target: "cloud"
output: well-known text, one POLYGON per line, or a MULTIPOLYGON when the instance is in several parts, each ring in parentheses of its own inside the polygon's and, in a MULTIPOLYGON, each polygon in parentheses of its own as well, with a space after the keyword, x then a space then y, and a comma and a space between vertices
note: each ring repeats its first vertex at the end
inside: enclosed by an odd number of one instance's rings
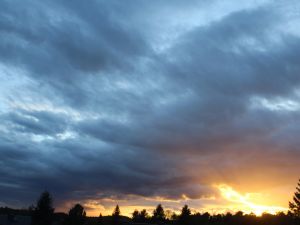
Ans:
POLYGON ((265 2, 258 5, 253 2, 242 6, 234 1, 224 5, 223 1, 183 4, 176 0, 172 5, 156 1, 129 1, 126 5, 117 1, 91 1, 87 4, 80 1, 71 2, 49 1, 38 3, 31 1, 25 3, 17 0, 1 2, 0 25, 1 77, 3 91, 0 98, 6 100, 0 106, 1 118, 0 133, 1 173, 0 195, 4 203, 17 206, 31 203, 42 190, 47 189, 54 194, 60 207, 68 202, 113 199, 131 201, 129 196, 144 198, 200 201, 218 195, 213 185, 217 183, 227 183, 240 190, 250 187, 256 190, 279 188, 288 185, 297 178, 299 156, 297 135, 298 107, 290 109, 289 104, 299 102, 299 36, 291 29, 284 29, 287 21, 298 21, 299 17, 292 9, 279 3, 265 2))

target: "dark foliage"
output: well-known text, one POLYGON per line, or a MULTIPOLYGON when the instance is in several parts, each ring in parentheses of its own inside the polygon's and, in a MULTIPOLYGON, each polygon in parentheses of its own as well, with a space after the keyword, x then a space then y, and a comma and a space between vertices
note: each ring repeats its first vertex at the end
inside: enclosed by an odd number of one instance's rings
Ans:
POLYGON ((32 215, 32 210, 30 209, 14 209, 6 207, 0 207, 0 215, 15 215, 30 216, 32 215))
POLYGON ((49 193, 49 192, 46 191, 42 193, 37 203, 37 206, 33 208, 32 217, 32 225, 42 225, 40 224, 47 225, 51 225, 53 220, 54 210, 54 209, 52 206, 52 198, 49 193))
POLYGON ((166 218, 164 210, 161 204, 159 204, 153 212, 152 221, 157 223, 161 223, 164 222, 166 218))
POLYGON ((70 209, 68 216, 66 219, 64 224, 67 225, 83 225, 85 223, 86 217, 86 213, 84 209, 80 204, 76 204, 73 208, 70 209))
POLYGON ((120 209, 118 205, 117 204, 112 214, 113 224, 117 224, 116 225, 120 223, 120 216, 121 214, 120 209))
POLYGON ((136 210, 132 213, 132 221, 136 223, 144 223, 148 222, 149 218, 148 214, 146 210, 147 209, 143 209, 143 210, 139 212, 140 211, 136 210))
POLYGON ((178 219, 179 224, 188 224, 186 225, 190 224, 190 219, 191 211, 188 207, 187 205, 186 205, 182 208, 181 213, 178 219))
POLYGON ((296 188, 296 192, 294 194, 293 199, 290 203, 289 201, 289 211, 290 215, 291 215, 296 218, 300 218, 300 178, 298 184, 296 188))
POLYGON ((101 213, 100 212, 99 218, 98 216, 97 223, 98 225, 102 225, 103 223, 103 217, 101 213))

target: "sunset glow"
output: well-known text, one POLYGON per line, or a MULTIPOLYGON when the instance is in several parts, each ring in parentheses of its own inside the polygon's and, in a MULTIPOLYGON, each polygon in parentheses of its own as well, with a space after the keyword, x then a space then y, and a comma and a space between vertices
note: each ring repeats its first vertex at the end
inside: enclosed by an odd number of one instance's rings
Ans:
POLYGON ((253 213, 258 216, 260 216, 264 213, 269 213, 274 215, 279 212, 286 212, 288 208, 277 206, 259 205, 254 203, 256 199, 250 194, 252 193, 241 194, 233 189, 233 188, 225 184, 222 184, 217 186, 217 187, 220 191, 223 197, 231 203, 234 203, 234 205, 229 205, 228 207, 233 210, 238 211, 242 211, 245 213, 253 213))
MULTIPOLYGON (((128 200, 108 199, 90 200, 81 203, 85 206, 89 216, 97 216, 101 213, 103 215, 111 215, 116 205, 119 205, 123 215, 131 217, 134 210, 139 210, 146 209, 150 216, 157 204, 162 204, 166 209, 179 214, 182 206, 185 204, 189 204, 194 212, 208 212, 212 214, 226 214, 228 211, 234 214, 239 211, 241 211, 247 214, 253 213, 260 217, 263 213, 267 213, 275 215, 280 212, 287 212, 287 208, 282 206, 274 205, 265 194, 248 192, 242 194, 227 184, 220 184, 211 186, 219 192, 219 195, 213 196, 207 198, 191 199, 183 194, 180 199, 168 199, 160 197, 148 198, 142 198, 138 196, 132 196, 128 200)), ((59 210, 65 211, 72 206, 75 202, 70 202, 59 210)))

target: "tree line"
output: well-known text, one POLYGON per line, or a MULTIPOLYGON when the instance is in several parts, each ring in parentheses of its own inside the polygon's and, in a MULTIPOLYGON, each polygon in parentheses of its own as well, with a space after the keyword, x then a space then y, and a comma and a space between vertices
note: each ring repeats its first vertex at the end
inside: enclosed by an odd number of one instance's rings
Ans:
POLYGON ((167 213, 161 204, 158 204, 151 215, 144 209, 140 211, 134 210, 131 218, 126 217, 121 215, 121 211, 118 204, 110 216, 102 216, 101 214, 96 218, 87 217, 84 207, 80 204, 76 204, 69 210, 68 214, 58 213, 54 213, 53 201, 49 192, 43 192, 37 202, 36 206, 30 207, 30 212, 32 224, 30 225, 52 225, 54 220, 59 224, 64 225, 104 225, 135 224, 161 224, 184 225, 208 225, 212 224, 217 225, 274 225, 300 225, 300 179, 292 200, 289 203, 289 211, 286 213, 280 212, 275 215, 273 215, 266 213, 259 217, 252 214, 245 214, 241 211, 234 214, 229 213, 223 214, 211 215, 207 212, 202 214, 198 213, 192 213, 190 208, 186 204, 181 210, 180 214, 171 214, 167 213))

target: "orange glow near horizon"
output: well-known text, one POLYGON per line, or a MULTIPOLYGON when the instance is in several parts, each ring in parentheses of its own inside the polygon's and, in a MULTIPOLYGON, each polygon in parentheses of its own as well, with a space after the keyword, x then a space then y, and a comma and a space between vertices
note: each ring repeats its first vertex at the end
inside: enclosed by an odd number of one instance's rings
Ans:
MULTIPOLYGON (((286 212, 287 208, 279 206, 275 203, 274 198, 270 199, 267 194, 257 193, 240 193, 232 187, 226 184, 212 185, 219 193, 219 195, 215 195, 209 198, 191 199, 187 197, 183 194, 180 199, 166 199, 162 197, 154 197, 152 198, 148 197, 134 196, 127 200, 112 199, 108 198, 96 200, 87 200, 82 203, 86 210, 88 216, 99 216, 100 212, 104 216, 111 215, 117 203, 120 207, 121 213, 122 215, 131 217, 134 210, 139 210, 146 209, 149 215, 151 215, 156 205, 161 203, 166 211, 171 212, 180 213, 180 209, 186 204, 191 208, 193 212, 208 212, 212 214, 216 214, 220 213, 223 214, 229 212, 234 213, 238 211, 242 211, 246 214, 254 213, 256 216, 260 216, 265 213, 275 214, 279 212, 286 212)), ((75 203, 73 202, 69 202, 60 209, 66 211, 75 203)))
POLYGON ((231 187, 225 184, 220 184, 222 185, 217 185, 217 187, 223 197, 224 198, 228 201, 232 203, 233 203, 233 205, 228 207, 236 211, 242 211, 245 213, 253 213, 258 216, 260 216, 264 213, 266 213, 275 214, 279 212, 283 212, 287 211, 287 208, 282 207, 278 206, 272 206, 256 204, 255 201, 256 200, 251 193, 247 193, 243 195, 238 192, 231 187))

